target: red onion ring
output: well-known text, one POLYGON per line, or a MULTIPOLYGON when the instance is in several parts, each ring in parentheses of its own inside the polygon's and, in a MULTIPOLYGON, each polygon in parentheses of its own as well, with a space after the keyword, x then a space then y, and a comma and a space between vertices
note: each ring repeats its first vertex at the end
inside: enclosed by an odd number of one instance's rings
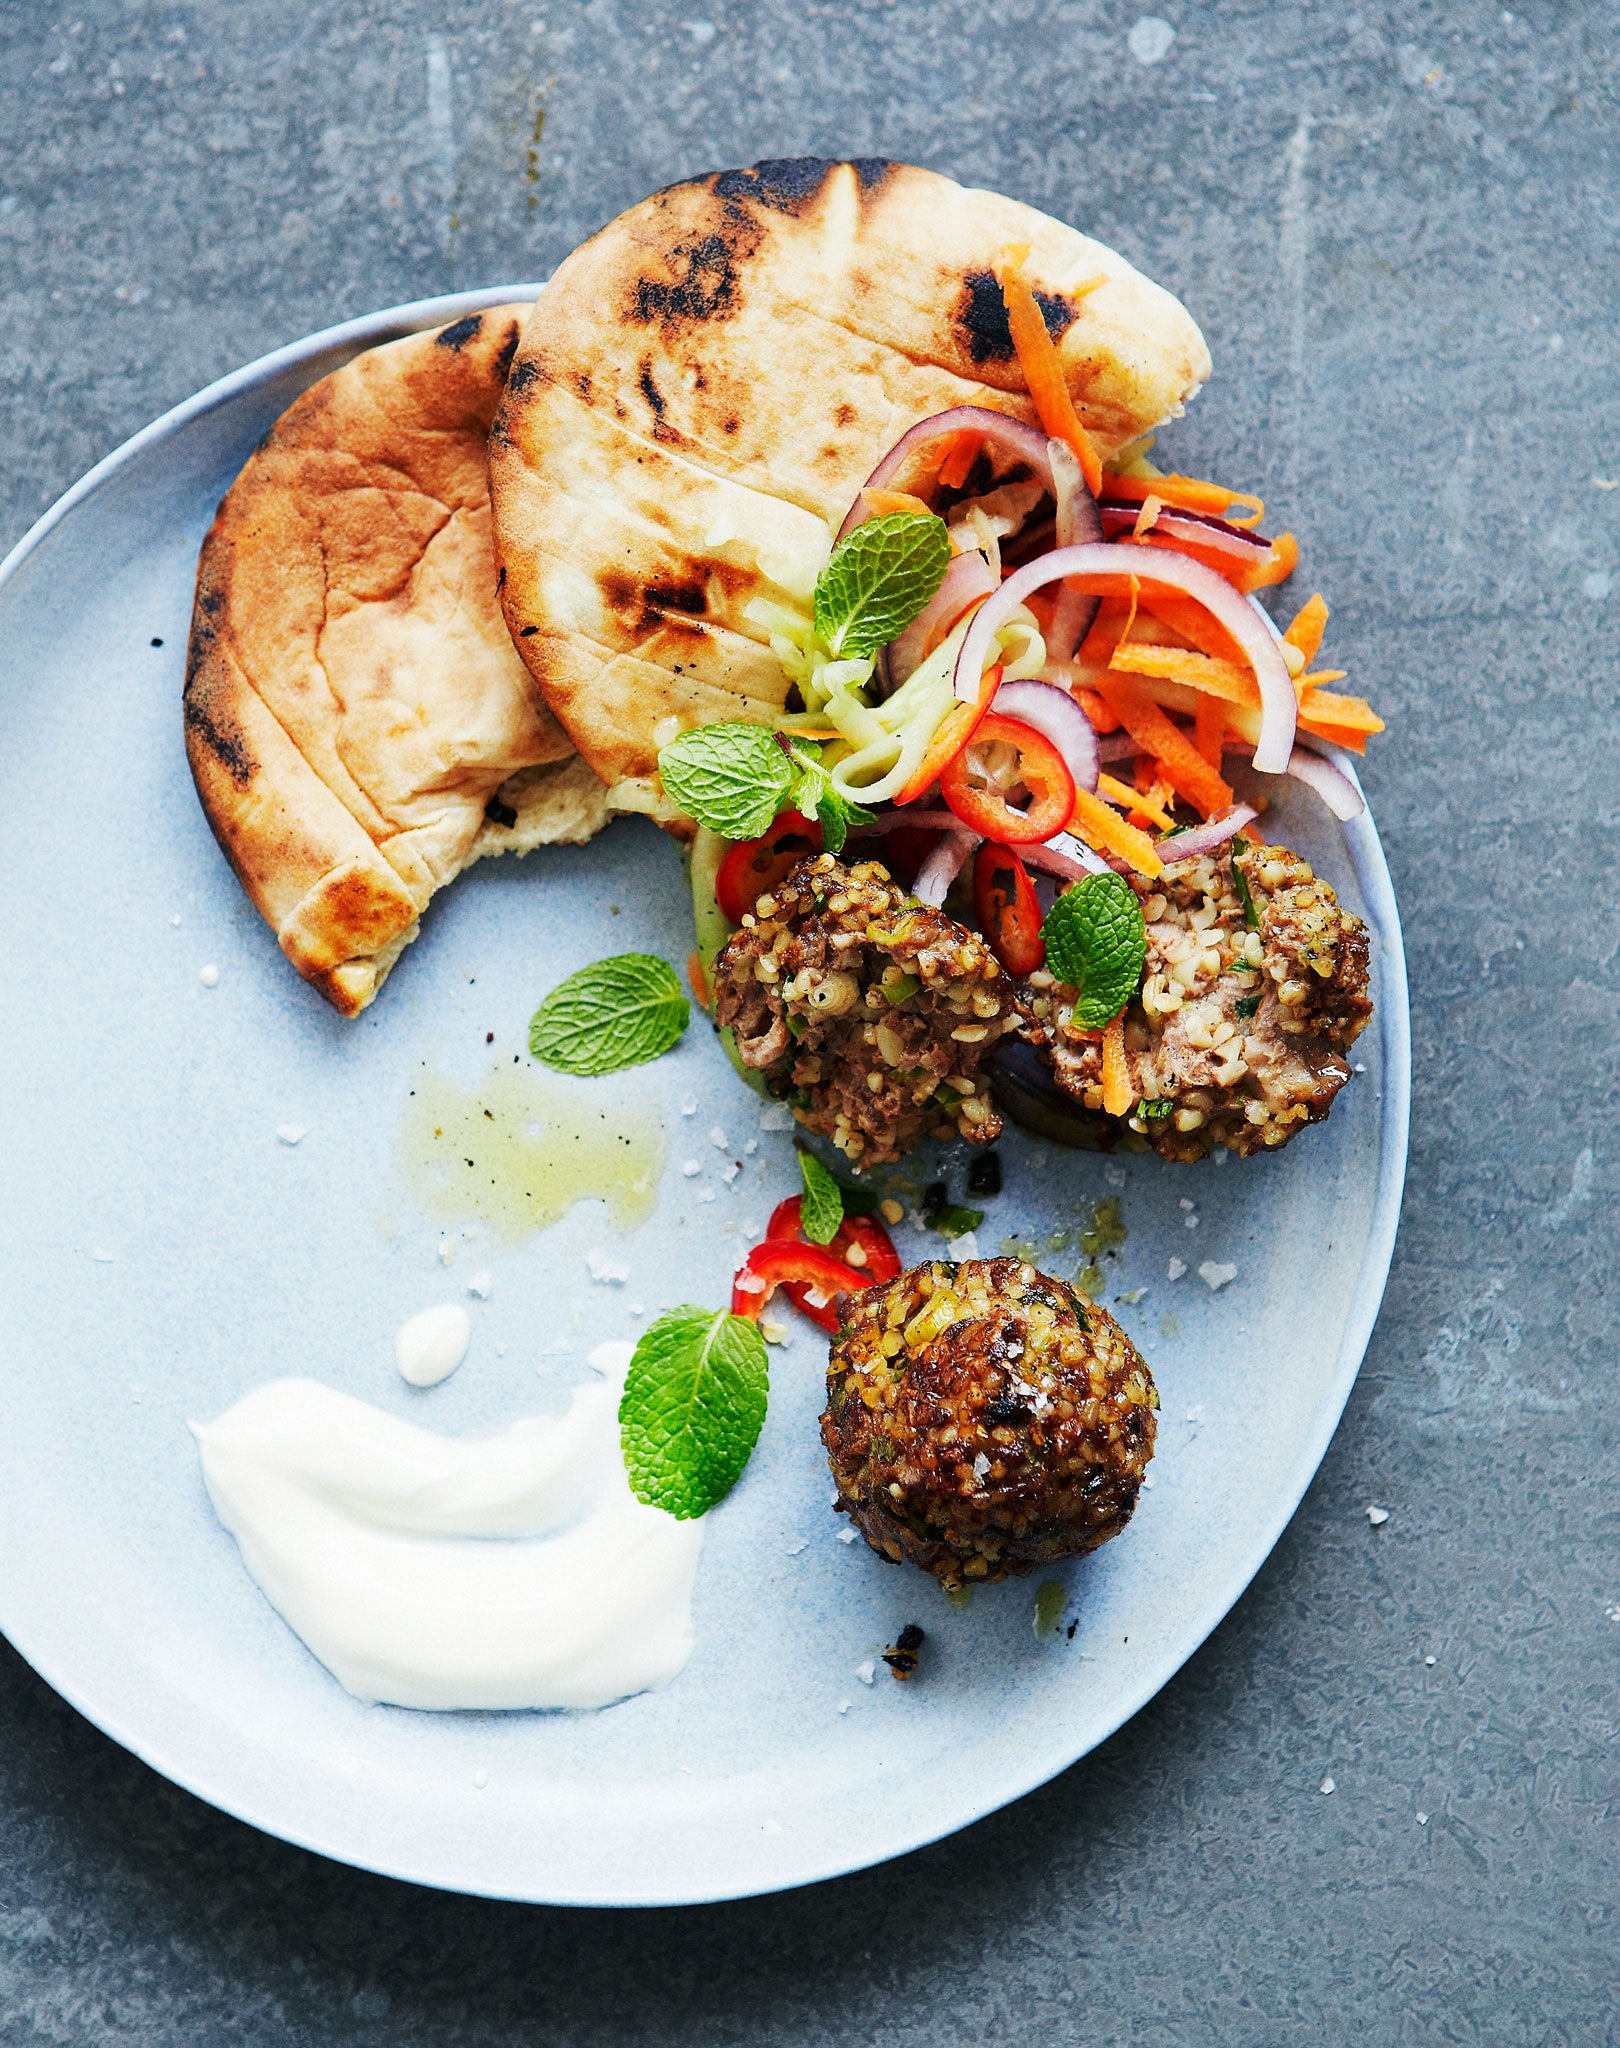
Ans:
POLYGON ((966 833, 958 830, 944 834, 938 844, 929 854, 918 874, 912 893, 923 904, 937 909, 941 907, 950 888, 966 861, 983 842, 982 835, 966 833))
POLYGON ((948 631, 961 611, 976 598, 987 596, 999 587, 998 578, 983 554, 971 549, 951 560, 939 589, 927 607, 893 640, 888 651, 891 680, 895 688, 906 681, 922 662, 930 637, 939 626, 948 631))
POLYGON ((1077 788, 1095 791, 1099 772, 1099 753, 1096 732, 1081 705, 1059 685, 1035 679, 1018 679, 1000 684, 991 709, 1031 726, 1051 742, 1061 754, 1077 788))
POLYGON ((1021 845, 1017 851, 1027 867, 1035 867, 1069 881, 1078 881, 1088 874, 1113 872, 1109 863, 1067 832, 1059 832, 1049 842, 1021 845))
POLYGON ((1029 466, 1049 493, 1055 495, 1046 437, 1038 430, 993 409, 975 406, 958 406, 922 420, 907 431, 882 458, 866 480, 839 529, 836 540, 841 542, 859 521, 865 489, 883 487, 916 449, 964 431, 975 431, 1006 454, 1029 466))
POLYGON ((1297 704, 1292 679, 1275 641, 1240 594, 1209 566, 1167 550, 1112 543, 1092 543, 1056 549, 1014 573, 975 613, 958 655, 954 691, 961 700, 976 703, 986 657, 998 628, 1032 592, 1069 576, 1133 575, 1140 581, 1177 590, 1203 604, 1239 646, 1255 672, 1261 699, 1260 735, 1252 761, 1261 772, 1285 773, 1295 735, 1297 704))
POLYGON ((1099 762, 1110 763, 1132 758, 1145 751, 1140 744, 1127 733, 1122 732, 1101 737, 1098 744, 1099 762))
MULTIPOLYGON (((1212 517, 1166 507, 1146 532, 1202 545, 1245 565, 1251 565, 1270 553, 1270 543, 1251 533, 1212 517)), ((1103 498, 1099 506, 1102 523, 1110 538, 1126 531, 1133 531, 1142 508, 1128 501, 1103 498)))
POLYGON ((1343 822, 1362 814, 1366 808, 1364 799, 1353 781, 1336 763, 1302 744, 1294 745, 1286 765, 1286 773, 1312 789, 1323 801, 1336 818, 1343 822))
POLYGON ((883 835, 892 830, 908 828, 961 833, 961 821, 948 809, 920 810, 897 808, 876 812, 870 823, 851 827, 848 836, 853 839, 883 835))
POLYGON ((1156 851, 1167 864, 1203 856, 1218 849, 1260 814, 1252 805, 1239 803, 1224 817, 1163 838, 1156 842, 1156 851))
MULTIPOLYGON (((1099 507, 1087 485, 1079 460, 1067 444, 1054 438, 1048 442, 1056 505, 1055 536, 1058 547, 1100 542, 1105 538, 1099 507)), ((1049 659, 1070 660, 1094 621, 1101 600, 1066 584, 1056 599, 1047 641, 1049 659)))

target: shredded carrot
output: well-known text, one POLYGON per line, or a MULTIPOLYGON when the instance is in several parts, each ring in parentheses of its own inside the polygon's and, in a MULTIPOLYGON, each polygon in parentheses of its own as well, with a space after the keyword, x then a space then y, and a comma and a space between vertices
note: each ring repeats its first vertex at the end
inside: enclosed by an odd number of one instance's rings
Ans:
POLYGON ((1333 670, 1321 670, 1298 675, 1293 678, 1297 700, 1302 704, 1311 693, 1326 684, 1344 679, 1348 672, 1333 670))
POLYGON ((1090 791, 1077 790, 1069 829, 1098 852, 1116 854, 1146 878, 1155 880, 1163 871, 1163 862, 1150 838, 1118 816, 1103 799, 1090 791))
POLYGON ((1314 594, 1299 611, 1284 632, 1284 640, 1300 652, 1306 666, 1317 657, 1330 612, 1320 592, 1314 594))
POLYGON ((1134 1100, 1125 1053, 1123 1011, 1104 1027, 1102 1044, 1103 1109, 1111 1116, 1124 1116, 1134 1100))
MULTIPOLYGON (((1322 722, 1366 733, 1385 731, 1385 725, 1365 700, 1359 697, 1344 695, 1313 687, 1302 695, 1299 709, 1301 718, 1322 722)), ((1332 676, 1334 672, 1322 671, 1323 676, 1332 676)))
POLYGON ((700 1005, 705 1011, 713 1011, 713 996, 701 953, 695 949, 690 952, 686 963, 689 982, 700 1005))
POLYGON ((1283 582, 1295 571, 1299 556, 1298 544, 1291 532, 1284 532, 1272 544, 1268 554, 1261 562, 1235 579, 1237 588, 1245 594, 1283 582))
POLYGON ((1111 668, 1183 682, 1195 689, 1237 704, 1260 704, 1258 685, 1249 668, 1191 650, 1159 646, 1121 639, 1110 658, 1111 668))
POLYGON ((1300 730, 1330 741, 1361 756, 1366 754, 1367 733, 1358 729, 1339 726, 1301 717, 1298 722, 1300 730))
POLYGON ((1114 733, 1120 729, 1120 720, 1095 690, 1085 686, 1079 686, 1073 692, 1098 734, 1114 733))
POLYGON ((983 445, 983 436, 972 430, 964 430, 956 435, 948 449, 938 471, 938 481, 941 487, 948 489, 960 489, 965 483, 983 445))
POLYGON ((1150 823, 1165 831, 1173 828, 1174 789, 1156 758, 1146 754, 1138 754, 1134 762, 1135 801, 1129 815, 1129 822, 1145 829, 1150 823))
POLYGON ((861 494, 865 503, 877 517, 898 513, 916 513, 931 514, 931 507, 921 498, 912 493, 881 488, 865 488, 861 494))
POLYGON ((1233 806, 1233 790, 1134 678, 1110 671, 1098 679, 1099 690, 1120 718, 1123 725, 1140 746, 1157 757, 1176 792, 1196 807, 1206 820, 1223 814, 1233 806))
POLYGON ((1209 482, 1176 474, 1165 477, 1137 477, 1109 475, 1103 480, 1106 495, 1141 501, 1150 495, 1158 497, 1164 504, 1230 519, 1229 523, 1245 527, 1256 526, 1264 515, 1264 501, 1252 495, 1233 491, 1209 482), (1253 508, 1244 518, 1229 518, 1229 507, 1240 504, 1253 508))
POLYGON ((1153 528, 1163 507, 1162 501, 1156 495, 1149 495, 1141 504, 1133 529, 1132 539, 1142 540, 1153 528))
POLYGON ((1218 659, 1225 659, 1243 666, 1244 660, 1242 650, 1215 618, 1195 601, 1176 594, 1150 592, 1143 599, 1143 608, 1195 648, 1218 659))
POLYGON ((1066 442, 1081 464, 1087 487, 1094 496, 1102 489, 1102 465, 1081 423, 1068 387, 1059 352, 1047 329, 1042 311, 1023 274, 1022 263, 1028 247, 1004 250, 999 275, 1012 338, 1028 392, 1046 435, 1066 442))
POLYGON ((1194 743, 1199 753, 1218 773, 1221 768, 1225 729, 1225 712, 1219 701, 1201 692, 1195 710, 1194 743))
POLYGON ((1146 790, 1133 789, 1105 772, 1099 775, 1098 795, 1128 811, 1130 825, 1143 829, 1139 819, 1155 825, 1162 831, 1173 830, 1175 821, 1157 798, 1152 787, 1146 790))

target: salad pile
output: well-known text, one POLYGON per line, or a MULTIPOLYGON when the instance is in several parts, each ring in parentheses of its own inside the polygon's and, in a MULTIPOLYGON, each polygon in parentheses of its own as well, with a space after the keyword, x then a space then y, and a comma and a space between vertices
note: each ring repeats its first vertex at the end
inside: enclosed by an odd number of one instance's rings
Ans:
POLYGON ((973 917, 1008 972, 1023 978, 1047 962, 1084 991, 1088 1010, 1123 1009, 1119 963, 1131 953, 1121 873, 1156 879, 1167 864, 1221 849, 1257 817, 1265 801, 1239 802, 1223 771, 1228 754, 1308 784, 1340 819, 1358 814, 1363 799, 1328 750, 1361 751, 1383 724, 1365 700, 1334 690, 1344 672, 1315 666, 1329 609, 1317 593, 1280 629, 1256 594, 1293 574, 1299 555, 1293 536, 1261 537, 1262 501, 1203 480, 1157 473, 1139 441, 1104 469, 1076 412, 1018 249, 1005 252, 998 276, 1038 428, 981 405, 959 406, 914 425, 879 462, 851 508, 807 608, 757 598, 751 608, 794 686, 773 727, 728 721, 682 733, 660 751, 665 792, 701 827, 693 859, 700 948, 692 961, 700 1000, 715 950, 796 859, 813 850, 839 851, 850 836, 884 839, 884 861, 936 908, 971 861, 973 917), (1104 875, 1115 884, 1064 895, 1045 913, 1031 873, 1068 885, 1104 875), (1110 962, 1100 982, 1083 975, 1089 957, 1110 962))

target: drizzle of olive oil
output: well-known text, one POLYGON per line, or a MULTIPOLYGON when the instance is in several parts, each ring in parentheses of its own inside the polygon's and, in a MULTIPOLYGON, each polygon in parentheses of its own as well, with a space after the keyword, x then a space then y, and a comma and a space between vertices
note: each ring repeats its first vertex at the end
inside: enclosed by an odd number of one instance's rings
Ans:
POLYGON ((400 1133, 400 1168, 428 1208, 447 1216, 483 1218, 499 1238, 516 1240, 557 1222, 582 1200, 602 1199, 615 1226, 624 1231, 646 1220, 655 1206, 666 1148, 662 1116, 656 1096, 618 1079, 613 1087, 555 1077, 507 1060, 474 1089, 432 1072, 423 1073, 407 1105, 400 1133))

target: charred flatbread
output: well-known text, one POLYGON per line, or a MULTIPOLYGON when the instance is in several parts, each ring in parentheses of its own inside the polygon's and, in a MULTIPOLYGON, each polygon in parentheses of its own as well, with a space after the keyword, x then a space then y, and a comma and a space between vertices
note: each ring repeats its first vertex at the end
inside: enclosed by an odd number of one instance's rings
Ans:
POLYGON ((215 836, 293 965, 344 1014, 370 1003, 435 891, 483 855, 588 838, 607 818, 602 786, 555 720, 534 698, 501 616, 491 538, 486 443, 526 307, 509 305, 367 351, 304 393, 273 428, 224 498, 201 552, 185 686, 185 740, 195 783, 215 836))
POLYGON ((768 719, 783 706, 788 681, 749 605, 757 598, 804 604, 854 496, 882 455, 917 421, 961 403, 981 403, 1033 422, 994 268, 1006 248, 1027 243, 1025 264, 1084 424, 1104 458, 1181 410, 1210 372, 1204 339, 1181 304, 1109 249, 1022 203, 902 163, 803 159, 708 175, 656 194, 613 222, 566 260, 528 318, 489 445, 496 545, 508 622, 541 697, 606 783, 615 806, 641 809, 683 829, 655 777, 657 749, 682 728, 723 719, 768 719))

